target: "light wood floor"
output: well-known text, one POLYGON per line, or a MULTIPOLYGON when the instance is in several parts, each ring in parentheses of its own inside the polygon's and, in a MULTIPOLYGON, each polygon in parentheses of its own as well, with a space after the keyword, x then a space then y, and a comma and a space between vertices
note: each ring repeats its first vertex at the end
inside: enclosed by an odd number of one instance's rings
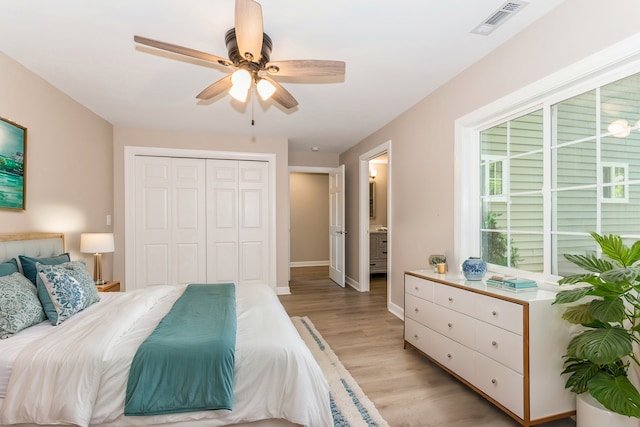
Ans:
MULTIPOLYGON (((291 294, 279 297, 290 316, 308 316, 342 362, 392 427, 412 426, 417 427, 515 427, 519 424, 415 351, 403 349, 403 322, 386 309, 386 276, 374 274, 371 281, 371 293, 361 293, 347 286, 344 290, 329 279, 327 267, 301 267, 291 269, 291 294)), ((574 427, 576 422, 566 419, 540 425, 544 427, 574 427)))

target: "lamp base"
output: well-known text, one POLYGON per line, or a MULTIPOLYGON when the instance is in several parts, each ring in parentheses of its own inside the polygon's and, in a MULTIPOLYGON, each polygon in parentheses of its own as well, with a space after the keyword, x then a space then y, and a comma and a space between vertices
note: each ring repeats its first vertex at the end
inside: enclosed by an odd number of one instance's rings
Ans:
POLYGON ((105 282, 102 277, 102 254, 100 253, 95 253, 94 256, 94 265, 93 278, 96 285, 101 285, 105 283, 105 282))

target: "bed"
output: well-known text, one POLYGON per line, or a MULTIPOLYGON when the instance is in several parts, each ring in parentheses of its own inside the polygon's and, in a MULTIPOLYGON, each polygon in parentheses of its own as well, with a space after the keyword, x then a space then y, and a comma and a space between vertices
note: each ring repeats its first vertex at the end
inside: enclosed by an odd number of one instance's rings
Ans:
MULTIPOLYGON (((139 416, 124 416, 124 405, 127 380, 135 352, 185 292, 186 287, 164 285, 128 292, 99 294, 99 301, 72 315, 55 327, 47 320, 34 324, 0 341, 0 425, 15 425, 146 426, 150 425, 190 427, 236 425, 260 427, 302 425, 325 427, 333 425, 328 385, 317 363, 300 337, 271 287, 258 285, 235 287, 237 322, 232 410, 210 410, 139 416)), ((0 263, 5 263, 22 255, 38 258, 56 257, 64 252, 64 235, 55 233, 0 235, 0 263)), ((19 266, 22 275, 27 273, 19 266)))

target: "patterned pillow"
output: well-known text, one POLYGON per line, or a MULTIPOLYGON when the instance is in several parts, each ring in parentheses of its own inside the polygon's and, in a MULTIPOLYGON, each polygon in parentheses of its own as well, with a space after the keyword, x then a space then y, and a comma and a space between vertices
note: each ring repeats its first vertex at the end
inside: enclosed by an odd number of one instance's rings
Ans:
POLYGON ((37 273, 37 292, 44 309, 46 315, 54 326, 58 325, 80 311, 100 300, 97 289, 91 275, 86 268, 85 261, 72 261, 56 265, 36 264, 37 273))
POLYGON ((20 273, 16 272, 10 275, 0 277, 0 339, 5 339, 25 328, 41 322, 46 319, 44 312, 37 295, 36 289, 30 281, 20 273))

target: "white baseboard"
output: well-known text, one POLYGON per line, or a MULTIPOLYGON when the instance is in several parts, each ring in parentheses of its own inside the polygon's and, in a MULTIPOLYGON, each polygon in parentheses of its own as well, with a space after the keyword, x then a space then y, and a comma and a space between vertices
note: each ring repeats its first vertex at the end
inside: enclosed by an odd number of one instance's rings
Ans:
POLYGON ((291 295, 290 288, 287 284, 286 286, 278 286, 275 288, 276 294, 277 295, 291 295))
POLYGON ((404 309, 396 304, 390 302, 388 307, 388 311, 390 312, 401 320, 405 321, 404 320, 404 309))
POLYGON ((361 292, 360 285, 361 284, 357 281, 348 276, 345 276, 345 284, 346 284, 358 291, 361 292))
POLYGON ((330 264, 329 260, 325 260, 327 261, 310 261, 294 262, 290 262, 290 267, 302 267, 323 266, 327 266, 330 264))

